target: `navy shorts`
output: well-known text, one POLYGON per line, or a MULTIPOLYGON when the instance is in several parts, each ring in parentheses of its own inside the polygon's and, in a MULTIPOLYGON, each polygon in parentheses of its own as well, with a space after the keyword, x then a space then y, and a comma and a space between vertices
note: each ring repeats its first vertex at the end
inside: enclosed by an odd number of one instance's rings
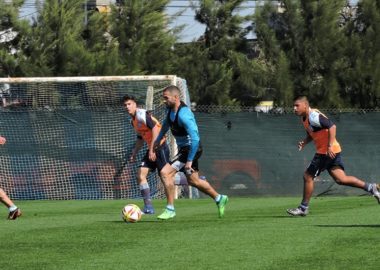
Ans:
POLYGON ((164 142, 162 145, 158 147, 155 151, 156 155, 156 161, 151 161, 149 158, 149 150, 147 150, 146 154, 145 154, 141 163, 140 167, 146 167, 153 171, 153 170, 158 169, 159 173, 165 165, 170 163, 170 153, 168 145, 164 142))
POLYGON ((306 170, 311 176, 316 177, 320 175, 320 173, 324 171, 324 170, 328 170, 328 171, 332 168, 337 166, 344 170, 344 165, 342 161, 341 154, 337 153, 334 159, 331 159, 328 155, 320 154, 316 154, 306 170))
MULTIPOLYGON (((190 146, 188 146, 180 148, 177 154, 174 158, 171 164, 173 168, 174 168, 178 171, 181 171, 186 173, 184 169, 185 164, 188 160, 188 156, 190 152, 190 146)), ((202 147, 200 143, 192 163, 192 169, 195 171, 199 171, 198 162, 198 160, 201 156, 203 151, 202 147)))

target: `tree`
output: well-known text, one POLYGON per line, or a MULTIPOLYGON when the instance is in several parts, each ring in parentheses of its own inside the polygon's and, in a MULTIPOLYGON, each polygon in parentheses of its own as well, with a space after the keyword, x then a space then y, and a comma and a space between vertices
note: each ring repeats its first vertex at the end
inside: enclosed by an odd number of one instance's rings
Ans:
POLYGON ((342 80, 347 94, 347 98, 351 103, 363 108, 375 108, 380 106, 380 47, 380 2, 371 0, 363 0, 358 3, 357 12, 351 19, 347 25, 346 32, 348 37, 347 50, 347 54, 349 57, 348 66, 344 75, 342 73, 342 80))
POLYGON ((170 0, 158 0, 154 1, 146 0, 124 0, 119 2, 117 12, 113 12, 110 19, 111 28, 110 32, 113 37, 117 39, 119 48, 119 55, 124 67, 125 74, 167 74, 171 69, 172 63, 175 61, 172 49, 176 41, 176 38, 173 31, 169 29, 169 25, 170 21, 165 14, 165 8, 170 0))
MULTIPOLYGON (((327 0, 313 1, 303 0, 299 1, 289 0, 283 0, 282 5, 285 12, 278 12, 275 7, 269 4, 258 10, 256 17, 258 39, 263 50, 267 63, 274 68, 274 74, 281 72, 287 82, 286 99, 292 96, 289 92, 289 88, 294 88, 293 95, 302 94, 308 95, 312 103, 319 106, 338 107, 345 106, 342 89, 338 82, 340 70, 345 67, 345 46, 347 42, 344 32, 344 28, 340 26, 340 13, 346 1, 342 0, 331 1, 327 0)), ((275 83, 281 87, 281 78, 275 83)), ((277 97, 285 98, 283 94, 278 93, 277 97)), ((281 88, 275 91, 283 91, 281 88)))
POLYGON ((19 13, 18 11, 24 1, 14 1, 10 2, 8 1, 0 0, 0 76, 18 76, 22 75, 20 68, 20 58, 22 58, 22 48, 24 41, 24 37, 27 35, 29 28, 28 22, 19 18, 19 13))
POLYGON ((27 56, 23 64, 23 70, 26 75, 31 76, 76 76, 92 74, 94 67, 94 63, 91 58, 91 54, 86 49, 85 42, 82 36, 84 29, 84 17, 82 3, 74 0, 61 1, 49 0, 45 0, 42 6, 38 8, 39 14, 32 27, 32 30, 28 46, 25 50, 27 56))
POLYGON ((285 52, 287 49, 286 43, 282 49, 281 40, 285 38, 285 33, 281 30, 288 28, 284 24, 281 16, 273 6, 268 4, 258 8, 254 18, 255 19, 254 23, 256 27, 257 40, 261 50, 258 60, 265 67, 266 73, 263 73, 263 77, 266 78, 266 88, 261 92, 259 97, 264 97, 267 99, 274 99, 275 105, 284 107, 291 106, 294 93, 294 86, 292 81, 292 77, 290 73, 290 62, 285 52))
MULTIPOLYGON (((88 17, 89 19, 83 34, 87 51, 91 53, 91 56, 95 66, 91 72, 90 70, 88 75, 104 75, 102 76, 111 75, 124 75, 124 67, 119 56, 119 45, 117 39, 110 34, 110 13, 101 13, 97 11, 90 12, 88 17)), ((117 12, 115 6, 111 12, 117 12)))
POLYGON ((233 51, 231 51, 229 58, 233 73, 232 80, 232 86, 230 96, 235 100, 239 101, 240 104, 248 106, 252 105, 256 105, 260 100, 267 99, 273 99, 273 96, 267 96, 269 91, 271 82, 269 81, 270 73, 266 65, 261 62, 260 59, 249 59, 244 53, 233 51))
POLYGON ((202 104, 225 104, 225 105, 238 103, 240 96, 233 94, 234 83, 233 78, 240 75, 235 73, 233 65, 233 60, 237 60, 239 56, 231 52, 241 53, 247 46, 245 37, 251 28, 249 26, 245 28, 241 25, 249 19, 241 16, 236 11, 244 1, 242 0, 221 0, 217 1, 209 0, 198 1, 199 6, 195 7, 196 16, 195 19, 206 26, 204 35, 200 39, 192 44, 184 45, 177 51, 177 55, 180 56, 176 68, 179 74, 188 79, 188 83, 192 96, 197 103, 202 104))

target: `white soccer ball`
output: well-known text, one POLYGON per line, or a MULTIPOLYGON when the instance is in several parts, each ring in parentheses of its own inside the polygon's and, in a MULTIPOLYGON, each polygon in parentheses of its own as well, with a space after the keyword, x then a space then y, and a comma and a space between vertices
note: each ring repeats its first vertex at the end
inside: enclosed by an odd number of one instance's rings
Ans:
POLYGON ((137 222, 141 219, 142 213, 141 209, 136 205, 134 204, 127 204, 122 210, 122 219, 126 222, 133 223, 137 222))

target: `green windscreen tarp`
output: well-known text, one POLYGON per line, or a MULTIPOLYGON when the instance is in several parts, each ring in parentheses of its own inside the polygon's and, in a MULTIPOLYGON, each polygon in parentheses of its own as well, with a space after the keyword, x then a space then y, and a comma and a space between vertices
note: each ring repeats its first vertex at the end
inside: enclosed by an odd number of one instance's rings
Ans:
MULTIPOLYGON (((15 199, 93 199, 138 198, 140 194, 136 179, 136 170, 139 164, 127 162, 136 138, 127 114, 117 103, 113 106, 97 108, 44 108, 31 110, 27 107, 4 109, 0 112, 1 135, 7 137, 7 143, 0 147, 0 185, 15 199)), ((303 152, 298 151, 297 144, 306 134, 299 118, 291 113, 271 114, 251 112, 231 112, 227 110, 222 113, 218 112, 195 112, 204 152, 200 160, 201 174, 220 192, 235 196, 268 195, 301 195, 303 183, 302 175, 314 155, 314 144, 309 144, 303 152)), ((376 112, 326 113, 337 126, 337 137, 343 148, 342 154, 347 174, 354 175, 366 181, 380 181, 380 146, 377 140, 380 132, 380 113, 376 112)), ((315 194, 364 194, 362 190, 338 186, 325 171, 316 179, 315 194)), ((154 174, 148 179, 155 197, 163 197, 161 183, 154 174)), ((142 158, 143 150, 138 158, 142 158)))
MULTIPOLYGON (((201 171, 220 192, 232 195, 301 195, 303 186, 303 173, 315 154, 314 144, 310 143, 302 152, 298 151, 298 142, 305 137, 306 133, 299 117, 292 114, 271 114, 251 112, 232 112, 214 113, 196 112, 204 151, 200 163, 201 171)), ((377 140, 380 132, 380 113, 376 112, 366 113, 332 113, 327 116, 337 125, 337 138, 343 148, 342 155, 347 175, 354 175, 366 181, 380 181, 380 145, 377 140)), ((364 194, 363 190, 340 186, 333 181, 327 172, 323 172, 315 181, 315 195, 322 194, 364 194)))

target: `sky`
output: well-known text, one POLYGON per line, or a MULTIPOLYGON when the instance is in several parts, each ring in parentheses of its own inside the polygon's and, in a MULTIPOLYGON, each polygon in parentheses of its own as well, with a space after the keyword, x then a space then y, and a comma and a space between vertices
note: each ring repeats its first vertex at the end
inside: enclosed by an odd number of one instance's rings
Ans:
MULTIPOLYGON (((179 26, 183 24, 184 28, 180 35, 180 42, 189 42, 195 40, 201 36, 204 32, 205 26, 201 24, 194 20, 195 13, 194 12, 190 5, 191 1, 190 0, 172 0, 168 6, 167 11, 168 15, 173 17, 172 26, 179 26), (182 14, 176 17, 174 15, 182 10, 182 14)), ((20 17, 24 17, 29 18, 36 15, 35 0, 25 0, 24 6, 22 8, 20 12, 20 17)), ((258 1, 246 1, 239 10, 239 14, 243 15, 254 14, 255 6, 258 1)), ((250 33, 247 38, 251 38, 255 36, 254 33, 250 33)), ((351 4, 356 4, 359 0, 351 0, 351 4)), ((199 0, 193 0, 192 2, 196 5, 199 0)))
MULTIPOLYGON (((181 42, 189 42, 194 40, 201 36, 204 32, 205 26, 194 20, 195 14, 194 10, 190 6, 190 1, 186 0, 172 0, 169 5, 167 12, 170 16, 178 12, 183 11, 183 13, 174 20, 172 24, 173 26, 177 26, 184 25, 184 28, 180 37, 181 42)), ((254 13, 254 8, 257 1, 246 1, 239 10, 239 14, 243 16, 254 13)), ((194 0, 192 2, 196 5, 198 1, 194 0)), ((249 38, 255 34, 251 33, 248 37, 249 38)))

